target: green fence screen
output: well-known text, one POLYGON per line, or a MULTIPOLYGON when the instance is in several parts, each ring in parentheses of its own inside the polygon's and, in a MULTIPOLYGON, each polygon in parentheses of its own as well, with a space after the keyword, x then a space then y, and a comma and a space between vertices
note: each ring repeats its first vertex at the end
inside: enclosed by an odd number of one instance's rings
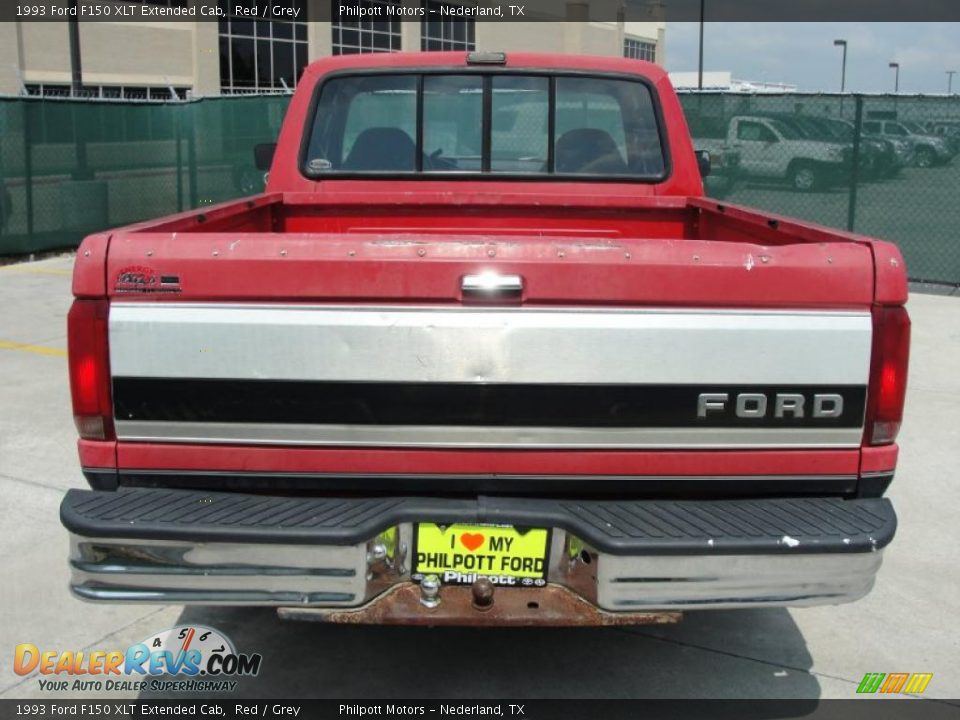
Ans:
MULTIPOLYGON (((680 95, 696 147, 711 152, 713 171, 707 182, 708 194, 741 204, 895 241, 902 247, 912 279, 960 285, 960 159, 960 96, 696 93, 680 95)), ((76 246, 86 233, 262 191, 264 174, 253 167, 253 145, 276 139, 289 96, 254 96, 171 103, 130 103, 41 99, 0 99, 0 257, 76 246)))
POLYGON ((0 255, 15 255, 76 246, 87 233, 202 206, 262 191, 264 173, 253 166, 253 145, 276 140, 290 97, 283 95, 220 98, 178 103, 131 103, 18 98, 0 100, 0 255))

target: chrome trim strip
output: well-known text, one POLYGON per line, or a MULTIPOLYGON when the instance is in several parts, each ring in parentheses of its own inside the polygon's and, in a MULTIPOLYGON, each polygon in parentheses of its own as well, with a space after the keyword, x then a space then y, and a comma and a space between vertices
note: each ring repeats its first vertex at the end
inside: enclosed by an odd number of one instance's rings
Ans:
POLYGON ((851 311, 686 310, 682 309, 485 307, 409 307, 119 302, 112 304, 109 321, 111 371, 117 376, 155 378, 201 378, 389 382, 466 382, 471 383, 765 385, 867 385, 872 331, 870 313, 851 311))
POLYGON ((160 602, 169 603, 274 605, 285 604, 324 604, 345 606, 360 603, 367 593, 367 544, 345 546, 173 541, 82 537, 71 533, 71 588, 76 595, 87 600, 160 602))
POLYGON ((118 419, 115 424, 118 439, 125 441, 315 446, 452 447, 475 448, 509 447, 524 448, 607 449, 673 448, 728 449, 757 447, 850 448, 859 447, 862 435, 861 428, 814 429, 810 428, 563 428, 428 426, 371 426, 132 421, 118 419))
POLYGON ((131 575, 192 575, 215 576, 274 576, 297 577, 317 576, 332 577, 353 577, 357 572, 350 568, 295 568, 260 566, 193 567, 185 565, 167 566, 159 564, 153 565, 143 562, 135 563, 112 564, 104 562, 93 562, 82 560, 71 560, 69 564, 72 568, 82 572, 106 574, 131 575))
MULTIPOLYGON (((71 534, 71 591, 83 600, 177 604, 321 607, 355 607, 366 603, 392 585, 410 580, 410 570, 402 555, 411 544, 411 523, 399 525, 400 554, 392 568, 370 564, 369 543, 343 547, 324 545, 268 545, 253 543, 184 542, 86 538, 71 534), (335 557, 352 573, 339 577, 287 574, 286 568, 324 567, 335 557), (127 556, 141 559, 136 573, 118 572, 114 560, 127 556), (235 574, 239 558, 250 557, 249 573, 235 574)), ((801 548, 796 555, 648 555, 616 556, 591 550, 559 528, 553 529, 548 580, 568 587, 602 609, 609 611, 720 609, 765 606, 810 606, 854 601, 870 591, 882 562, 882 552, 805 554, 801 548), (568 552, 573 542, 578 551, 568 552)))
POLYGON ((719 609, 767 606, 808 606, 851 602, 867 594, 872 587, 882 562, 882 550, 872 553, 781 556, 766 555, 632 556, 599 555, 597 569, 598 605, 610 611, 633 611, 651 609, 719 609))
POLYGON ((305 593, 277 591, 244 591, 232 590, 200 591, 165 589, 150 590, 123 587, 119 588, 102 587, 96 584, 84 584, 71 585, 71 591, 82 600, 108 602, 142 602, 167 604, 214 605, 232 606, 236 605, 269 606, 294 605, 298 607, 310 605, 339 606, 350 606, 356 603, 356 596, 346 593, 305 593))

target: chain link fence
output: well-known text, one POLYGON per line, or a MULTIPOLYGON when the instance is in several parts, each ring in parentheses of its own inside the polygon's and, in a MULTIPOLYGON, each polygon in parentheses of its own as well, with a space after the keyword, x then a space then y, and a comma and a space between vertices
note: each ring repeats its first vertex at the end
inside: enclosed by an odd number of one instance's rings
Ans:
MULTIPOLYGON (((895 241, 904 251, 911 279, 960 285, 960 161, 953 161, 960 148, 960 97, 710 93, 689 93, 681 96, 696 148, 711 152, 714 171, 707 181, 708 194, 741 204, 895 241)), ((261 191, 264 175, 253 166, 253 145, 276 139, 289 96, 219 97, 190 102, 136 103, 19 98, 0 100, 0 257, 75 246, 87 233, 261 191)))

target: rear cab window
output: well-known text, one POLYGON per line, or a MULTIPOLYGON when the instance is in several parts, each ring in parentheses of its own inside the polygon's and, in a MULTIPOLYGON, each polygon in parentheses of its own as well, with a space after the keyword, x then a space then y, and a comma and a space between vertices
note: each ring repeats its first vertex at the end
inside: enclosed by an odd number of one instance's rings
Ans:
POLYGON ((304 147, 302 170, 308 177, 366 174, 423 175, 569 176, 659 182, 666 178, 668 167, 661 126, 652 91, 645 81, 614 77, 500 73, 416 73, 350 74, 330 77, 320 87, 304 147))

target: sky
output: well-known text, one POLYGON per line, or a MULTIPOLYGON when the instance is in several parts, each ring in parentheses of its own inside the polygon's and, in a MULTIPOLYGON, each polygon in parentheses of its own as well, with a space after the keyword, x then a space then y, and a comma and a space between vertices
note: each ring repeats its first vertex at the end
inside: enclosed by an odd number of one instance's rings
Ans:
MULTIPOLYGON (((840 90, 842 48, 833 46, 834 39, 847 39, 846 91, 859 92, 893 92, 895 70, 889 67, 890 62, 900 62, 900 91, 910 93, 945 93, 947 89, 947 70, 959 71, 953 78, 953 93, 960 93, 960 23, 706 23, 704 33, 704 71, 730 71, 736 79, 789 83, 802 90, 835 92, 840 90)), ((666 66, 669 71, 697 71, 699 23, 668 22, 665 35, 666 66)))

